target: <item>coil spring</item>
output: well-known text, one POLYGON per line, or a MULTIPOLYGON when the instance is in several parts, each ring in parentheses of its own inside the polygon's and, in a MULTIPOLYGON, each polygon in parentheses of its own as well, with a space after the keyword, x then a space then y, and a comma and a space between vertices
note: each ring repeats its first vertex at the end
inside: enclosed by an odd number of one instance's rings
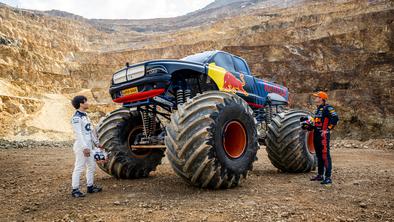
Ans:
POLYGON ((191 96, 191 91, 192 90, 188 89, 184 91, 184 100, 185 102, 188 101, 189 98, 190 100, 191 96))
POLYGON ((177 104, 180 105, 184 103, 184 91, 182 89, 178 89, 180 90, 177 90, 176 95, 177 104))
POLYGON ((272 107, 273 106, 269 105, 266 111, 267 115, 265 116, 267 116, 266 120, 267 124, 270 124, 272 119, 272 115, 273 111, 272 112, 272 107))
POLYGON ((143 130, 145 137, 148 137, 150 133, 150 121, 148 112, 144 111, 141 112, 143 123, 143 130))
POLYGON ((149 131, 150 135, 154 134, 154 133, 156 130, 156 115, 155 113, 151 113, 150 117, 149 118, 149 123, 150 121, 149 128, 150 126, 149 131))

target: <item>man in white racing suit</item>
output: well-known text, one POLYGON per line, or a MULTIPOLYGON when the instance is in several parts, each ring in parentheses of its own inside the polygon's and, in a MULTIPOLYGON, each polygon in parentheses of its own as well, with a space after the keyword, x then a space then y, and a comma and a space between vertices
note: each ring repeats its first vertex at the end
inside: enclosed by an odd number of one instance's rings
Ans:
POLYGON ((76 110, 75 114, 73 116, 71 121, 76 139, 74 144, 73 149, 75 156, 75 162, 74 169, 72 175, 72 197, 83 197, 86 195, 80 191, 80 176, 86 166, 87 193, 94 193, 101 192, 103 189, 94 185, 94 176, 96 164, 93 156, 93 152, 94 146, 101 148, 98 141, 97 136, 93 132, 91 123, 86 111, 89 107, 86 96, 77 96, 72 99, 72 104, 76 110))

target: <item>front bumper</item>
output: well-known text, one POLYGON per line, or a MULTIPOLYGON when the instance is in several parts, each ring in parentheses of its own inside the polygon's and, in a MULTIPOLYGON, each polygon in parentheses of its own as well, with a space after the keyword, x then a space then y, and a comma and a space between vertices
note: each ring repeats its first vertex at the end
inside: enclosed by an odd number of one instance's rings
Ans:
POLYGON ((109 92, 114 102, 121 103, 132 102, 144 100, 164 93, 166 88, 170 85, 171 79, 171 75, 162 73, 160 74, 146 76, 142 78, 115 85, 111 85, 109 92), (122 90, 126 89, 136 87, 138 88, 138 93, 130 95, 122 95, 122 90))

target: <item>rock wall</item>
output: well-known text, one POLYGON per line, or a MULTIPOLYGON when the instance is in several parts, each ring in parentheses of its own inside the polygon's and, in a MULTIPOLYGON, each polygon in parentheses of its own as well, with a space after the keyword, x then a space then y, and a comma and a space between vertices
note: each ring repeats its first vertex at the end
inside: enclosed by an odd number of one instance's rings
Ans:
POLYGON ((70 95, 85 89, 89 89, 95 102, 111 104, 107 90, 112 73, 123 66, 127 61, 131 63, 145 60, 163 58, 180 58, 193 53, 214 49, 225 50, 243 57, 248 61, 254 74, 259 77, 287 85, 291 92, 292 107, 314 108, 308 104, 310 94, 317 90, 327 90, 330 96, 330 103, 337 108, 341 119, 336 135, 340 138, 365 139, 374 138, 393 138, 394 124, 393 96, 392 91, 394 62, 394 34, 394 2, 387 0, 374 1, 340 0, 335 1, 291 1, 287 4, 280 4, 276 1, 250 1, 250 5, 231 5, 222 12, 236 11, 242 6, 242 13, 217 14, 213 17, 221 15, 222 19, 214 19, 209 23, 199 23, 199 17, 207 14, 201 11, 188 16, 189 27, 184 27, 184 23, 176 23, 179 19, 172 20, 175 24, 173 30, 168 26, 163 30, 154 31, 157 20, 142 21, 146 30, 134 30, 138 22, 102 20, 98 21, 69 17, 58 17, 39 12, 21 11, 0 5, 0 78, 19 89, 17 96, 31 96, 35 98, 46 92, 58 93, 70 95))

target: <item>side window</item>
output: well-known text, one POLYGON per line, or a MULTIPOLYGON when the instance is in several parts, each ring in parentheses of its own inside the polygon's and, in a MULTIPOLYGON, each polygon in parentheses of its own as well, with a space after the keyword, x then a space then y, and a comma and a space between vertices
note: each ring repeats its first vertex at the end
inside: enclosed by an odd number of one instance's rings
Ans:
POLYGON ((249 74, 247 67, 244 61, 243 62, 240 58, 234 57, 234 62, 236 71, 244 74, 249 74))
POLYGON ((233 61, 231 56, 223 53, 219 53, 214 57, 213 61, 216 65, 221 67, 225 69, 230 72, 231 72, 235 71, 233 61))

